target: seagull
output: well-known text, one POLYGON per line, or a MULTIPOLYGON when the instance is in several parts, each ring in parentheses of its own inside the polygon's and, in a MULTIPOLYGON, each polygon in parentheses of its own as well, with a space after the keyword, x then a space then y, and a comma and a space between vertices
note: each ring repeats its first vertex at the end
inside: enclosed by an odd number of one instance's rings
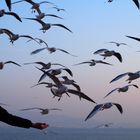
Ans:
POLYGON ((127 75, 130 77, 125 81, 129 81, 127 82, 129 83, 133 82, 131 81, 134 80, 140 77, 140 71, 138 71, 133 73, 132 72, 128 72, 121 74, 117 76, 112 80, 109 82, 111 83, 118 80, 123 77, 127 75))
POLYGON ((0 32, 0 34, 4 33, 8 35, 11 43, 13 44, 14 42, 15 41, 19 39, 21 37, 23 37, 31 39, 35 41, 37 41, 35 39, 28 35, 23 35, 15 34, 9 30, 7 29, 2 29, 1 27, 0 32))
POLYGON ((45 108, 46 109, 42 108, 34 107, 35 108, 30 108, 22 109, 19 111, 24 111, 36 109, 41 110, 40 114, 41 113, 43 115, 45 115, 49 113, 50 111, 55 110, 61 111, 63 109, 53 108, 49 108, 51 109, 45 108))
POLYGON ((113 50, 109 51, 111 50, 105 49, 100 49, 96 51, 95 50, 94 54, 101 54, 99 55, 104 56, 104 60, 106 57, 110 57, 114 55, 121 63, 122 61, 122 57, 120 53, 116 52, 113 50))
POLYGON ((74 55, 63 49, 52 47, 42 47, 44 48, 37 49, 31 52, 31 56, 32 55, 39 53, 40 51, 47 50, 50 52, 48 53, 53 53, 57 51, 58 50, 65 53, 75 57, 76 57, 78 56, 74 55))
MULTIPOLYGON (((39 45, 43 44, 43 42, 46 46, 47 48, 48 46, 48 44, 43 40, 39 38, 34 38, 39 45)), ((32 39, 31 39, 26 42, 28 42, 32 41, 32 39)))
POLYGON ((11 0, 5 0, 7 6, 9 10, 10 12, 11 10, 11 0))
POLYGON ((53 6, 55 7, 51 7, 57 10, 58 12, 62 11, 66 11, 66 10, 62 8, 58 8, 57 6, 53 6))
POLYGON ((127 92, 130 86, 132 86, 136 88, 140 88, 136 85, 134 84, 130 84, 122 87, 113 89, 112 91, 107 94, 104 98, 106 97, 115 91, 122 92, 127 92))
POLYGON ((102 124, 95 127, 95 128, 106 127, 106 128, 111 127, 109 126, 114 124, 112 123, 105 123, 107 124, 102 124))
POLYGON ((123 110, 121 105, 117 103, 110 102, 106 102, 108 103, 98 104, 96 105, 86 118, 85 121, 86 121, 92 117, 99 111, 103 111, 104 109, 108 109, 115 105, 121 114, 123 113, 123 110))
POLYGON ((2 70, 3 69, 5 64, 11 64, 9 63, 14 64, 18 66, 22 66, 17 63, 12 61, 7 61, 5 62, 0 62, 0 70, 2 70))
POLYGON ((13 16, 18 20, 21 22, 23 21, 21 19, 16 13, 12 12, 5 12, 5 10, 3 9, 1 10, 0 11, 0 17, 3 17, 5 15, 9 15, 13 16))
POLYGON ((46 23, 43 21, 39 19, 35 18, 23 18, 25 19, 34 20, 41 24, 42 26, 43 27, 39 30, 42 30, 44 34, 47 30, 48 30, 53 26, 57 26, 63 28, 72 33, 72 31, 65 26, 61 24, 56 24, 46 23))
POLYGON ((57 63, 52 63, 50 62, 46 63, 39 61, 38 62, 24 63, 24 65, 33 64, 38 64, 42 66, 42 68, 40 68, 46 70, 51 68, 52 65, 58 65, 64 67, 66 67, 64 65, 57 63))
POLYGON ((89 64, 89 66, 94 66, 98 63, 110 65, 113 65, 111 64, 100 60, 96 60, 92 59, 90 61, 80 62, 82 63, 74 64, 74 65, 87 64, 89 64))
POLYGON ((21 2, 27 2, 32 5, 31 10, 32 8, 32 12, 38 11, 36 12, 40 13, 40 5, 45 3, 55 5, 52 3, 47 1, 43 1, 38 3, 33 2, 35 1, 29 0, 21 0, 11 3, 14 4, 21 2))
POLYGON ((120 43, 112 41, 108 43, 113 43, 118 47, 121 45, 128 45, 125 43, 120 43))

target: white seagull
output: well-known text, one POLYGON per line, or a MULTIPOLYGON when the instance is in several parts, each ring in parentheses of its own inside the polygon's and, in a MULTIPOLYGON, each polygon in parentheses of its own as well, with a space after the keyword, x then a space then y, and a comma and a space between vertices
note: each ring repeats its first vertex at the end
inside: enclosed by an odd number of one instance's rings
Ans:
POLYGON ((123 110, 121 105, 117 103, 110 102, 106 102, 108 103, 98 104, 96 105, 86 118, 85 121, 86 121, 92 117, 99 111, 103 111, 105 109, 109 109, 113 106, 115 105, 121 114, 123 113, 123 110))
POLYGON ((130 84, 122 87, 113 89, 112 91, 107 94, 104 98, 106 97, 115 91, 122 92, 127 92, 130 86, 132 86, 136 88, 140 88, 136 85, 134 84, 130 84))
POLYGON ((95 50, 94 54, 101 54, 99 55, 104 56, 104 59, 107 57, 115 56, 121 63, 122 61, 122 57, 120 53, 116 52, 113 50, 109 51, 111 50, 105 49, 100 49, 96 51, 95 50))

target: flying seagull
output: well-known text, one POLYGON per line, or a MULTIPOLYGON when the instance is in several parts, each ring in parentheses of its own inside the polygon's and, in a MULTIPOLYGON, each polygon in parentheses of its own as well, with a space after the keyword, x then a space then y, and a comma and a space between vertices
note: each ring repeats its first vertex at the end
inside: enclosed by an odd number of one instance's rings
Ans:
POLYGON ((122 61, 122 57, 120 53, 116 52, 113 50, 109 51, 111 50, 105 49, 100 49, 96 51, 92 54, 101 54, 99 55, 104 56, 104 59, 107 57, 115 56, 121 63, 122 61))
POLYGON ((22 66, 17 63, 13 61, 7 61, 5 62, 0 62, 0 70, 2 70, 3 69, 5 64, 11 64, 9 63, 14 64, 18 66, 22 66))
POLYGON ((130 86, 132 86, 136 88, 140 88, 136 85, 134 84, 130 84, 122 87, 113 89, 112 91, 107 94, 104 98, 106 97, 115 91, 122 92, 127 92, 130 86))
POLYGON ((76 65, 85 64, 89 64, 89 66, 96 66, 94 65, 101 63, 99 64, 103 64, 112 65, 112 64, 105 62, 101 60, 96 60, 92 59, 89 61, 85 61, 77 64, 73 64, 76 65))
POLYGON ((140 77, 140 71, 138 71, 133 73, 132 72, 128 72, 121 74, 117 76, 112 80, 109 82, 111 83, 118 80, 123 77, 127 75, 130 77, 125 81, 129 81, 127 82, 129 83, 133 82, 131 81, 134 80, 140 77))
POLYGON ((23 35, 15 34, 11 31, 7 29, 0 28, 0 34, 4 33, 8 35, 11 43, 13 44, 14 42, 15 41, 19 39, 21 37, 28 38, 33 40, 36 41, 34 38, 28 35, 23 35))
POLYGON ((63 49, 52 47, 42 47, 44 48, 37 49, 31 52, 31 56, 32 55, 36 54, 44 50, 48 50, 50 52, 48 53, 53 53, 57 51, 60 51, 75 57, 76 57, 78 56, 74 55, 63 49))
POLYGON ((128 45, 126 43, 122 43, 111 41, 108 43, 113 43, 114 44, 118 47, 121 45, 128 45))
POLYGON ((24 111, 36 109, 41 110, 40 114, 41 113, 43 115, 45 115, 49 113, 50 111, 55 110, 61 111, 63 109, 53 108, 49 108, 51 109, 45 108, 46 109, 42 108, 34 107, 35 108, 30 108, 22 109, 19 111, 24 111))
POLYGON ((103 111, 104 109, 108 109, 115 105, 121 114, 123 113, 123 110, 121 105, 117 103, 110 102, 106 102, 108 103, 98 104, 96 105, 86 118, 85 121, 86 121, 92 117, 99 111, 103 111))
POLYGON ((13 16, 18 20, 21 22, 22 22, 21 18, 14 12, 7 12, 3 9, 1 10, 0 11, 0 17, 3 17, 5 15, 9 15, 13 16))
POLYGON ((39 30, 42 30, 44 34, 47 30, 48 30, 53 26, 57 26, 67 30, 68 31, 72 33, 72 31, 68 28, 65 26, 61 24, 56 24, 46 23, 43 21, 39 19, 35 18, 23 18, 26 19, 32 20, 36 21, 42 25, 42 28, 39 30))

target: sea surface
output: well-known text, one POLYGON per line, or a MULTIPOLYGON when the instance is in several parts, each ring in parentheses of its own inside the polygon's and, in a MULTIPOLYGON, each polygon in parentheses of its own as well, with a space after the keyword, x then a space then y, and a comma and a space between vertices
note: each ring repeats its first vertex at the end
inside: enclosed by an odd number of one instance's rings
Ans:
POLYGON ((0 127, 0 140, 140 140, 140 128, 97 128, 99 129, 95 128, 51 128, 44 130, 28 129, 12 127, 0 127))

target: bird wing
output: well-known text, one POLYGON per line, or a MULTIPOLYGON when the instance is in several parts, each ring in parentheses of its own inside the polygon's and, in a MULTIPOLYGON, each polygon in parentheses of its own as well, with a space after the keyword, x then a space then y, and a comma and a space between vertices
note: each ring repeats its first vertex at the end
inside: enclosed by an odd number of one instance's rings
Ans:
POLYGON ((83 62, 75 64, 74 65, 87 64, 93 63, 90 61, 86 61, 84 62, 83 62))
POLYGON ((67 67, 63 65, 58 63, 51 63, 51 65, 58 65, 63 67, 67 67))
POLYGON ((100 105, 96 105, 86 118, 85 121, 86 121, 95 115, 96 113, 102 109, 103 105, 104 104, 98 104, 100 105))
POLYGON ((135 37, 131 36, 127 36, 126 34, 126 37, 133 39, 140 42, 140 38, 135 37))
POLYGON ((15 18, 21 22, 23 21, 21 19, 16 13, 12 12, 5 12, 5 14, 14 16, 15 18))
POLYGON ((96 51, 92 54, 98 54, 109 50, 105 49, 100 49, 96 51))
POLYGON ((71 93, 72 94, 76 95, 80 97, 80 99, 83 98, 91 102, 96 103, 96 102, 92 100, 92 99, 82 92, 76 90, 70 89, 69 88, 67 92, 71 93))
POLYGON ((131 84, 127 86, 133 86, 137 88, 140 88, 138 86, 134 84, 131 84))
POLYGON ((72 84, 78 91, 82 91, 81 90, 80 86, 74 83, 72 84))
POLYGON ((7 6, 9 10, 10 12, 11 10, 11 0, 5 0, 7 6))
POLYGON ((100 63, 109 65, 113 65, 112 64, 99 60, 100 61, 95 61, 96 63, 100 63))
POLYGON ((69 31, 69 32, 74 33, 72 31, 65 26, 61 24, 50 24, 53 26, 58 26, 63 28, 69 31))
POLYGON ((131 0, 134 2, 138 9, 140 8, 139 1, 137 0, 131 0))
POLYGON ((123 77, 127 75, 128 75, 128 71, 127 73, 121 74, 116 77, 112 80, 109 82, 111 83, 117 80, 118 80, 123 77))
POLYGON ((30 108, 20 109, 20 111, 23 111, 36 109, 43 110, 42 108, 34 107, 35 108, 30 108))
POLYGON ((70 76, 73 76, 73 74, 71 70, 67 68, 62 69, 64 70, 70 74, 70 76))
POLYGON ((62 111, 62 109, 55 108, 51 108, 48 110, 57 110, 62 111))
POLYGON ((34 62, 28 63, 24 63, 24 65, 33 64, 35 64, 33 63, 39 64, 43 66, 46 65, 46 64, 40 61, 38 62, 34 62))
POLYGON ((39 53, 39 52, 44 50, 48 48, 45 47, 43 48, 37 49, 31 52, 30 54, 33 55, 39 53))
POLYGON ((117 108, 121 114, 123 113, 123 109, 121 105, 117 103, 113 103, 117 108))
POLYGON ((72 55, 72 56, 77 57, 77 56, 70 53, 62 49, 58 48, 56 49, 59 50, 65 53, 72 55))
POLYGON ((52 14, 47 14, 44 16, 48 16, 57 17, 55 18, 64 19, 62 17, 52 14))
POLYGON ((113 55, 116 56, 117 59, 121 62, 122 62, 122 57, 120 53, 115 52, 113 55))
POLYGON ((3 64, 6 64, 11 63, 21 67, 22 66, 17 63, 12 61, 7 61, 3 64))
POLYGON ((105 98, 113 92, 119 89, 120 88, 116 88, 114 89, 110 92, 103 98, 105 98))

